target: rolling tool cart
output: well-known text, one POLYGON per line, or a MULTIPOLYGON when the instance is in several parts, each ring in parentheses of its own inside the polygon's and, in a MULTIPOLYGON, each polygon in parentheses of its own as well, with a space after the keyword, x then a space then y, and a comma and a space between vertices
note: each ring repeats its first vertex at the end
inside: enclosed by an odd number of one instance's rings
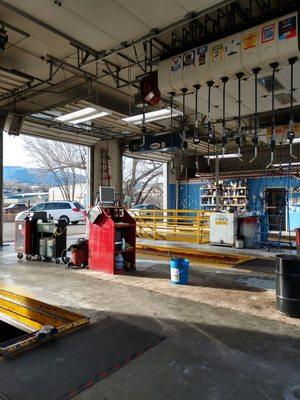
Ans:
POLYGON ((123 207, 106 207, 96 206, 88 212, 88 217, 90 224, 89 247, 89 269, 101 271, 111 274, 123 274, 129 272, 135 271, 136 249, 136 222, 123 207))
POLYGON ((39 251, 38 245, 37 224, 38 220, 45 221, 47 218, 47 212, 31 212, 23 215, 20 219, 15 222, 15 248, 17 255, 18 259, 22 259, 25 254, 26 259, 29 260, 34 256, 38 255, 39 251))
POLYGON ((53 258, 58 265, 63 253, 66 248, 66 244, 67 230, 65 221, 60 220, 58 221, 49 220, 45 221, 37 221, 37 234, 39 250, 38 253, 38 260, 51 261, 53 258))

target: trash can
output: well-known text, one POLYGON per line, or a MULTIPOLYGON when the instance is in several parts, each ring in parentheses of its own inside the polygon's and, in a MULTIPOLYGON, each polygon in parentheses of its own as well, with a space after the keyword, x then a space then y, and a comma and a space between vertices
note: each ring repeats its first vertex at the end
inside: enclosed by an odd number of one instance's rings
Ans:
POLYGON ((300 256, 296 255, 287 255, 281 254, 276 256, 276 306, 278 310, 282 313, 295 318, 300 318, 300 256))
POLYGON ((178 258, 172 258, 170 262, 170 268, 171 282, 175 284, 177 284, 184 285, 188 283, 188 277, 189 261, 188 259, 178 258))
POLYGON ((297 254, 300 254, 300 228, 296 228, 295 230, 296 234, 296 242, 297 254))

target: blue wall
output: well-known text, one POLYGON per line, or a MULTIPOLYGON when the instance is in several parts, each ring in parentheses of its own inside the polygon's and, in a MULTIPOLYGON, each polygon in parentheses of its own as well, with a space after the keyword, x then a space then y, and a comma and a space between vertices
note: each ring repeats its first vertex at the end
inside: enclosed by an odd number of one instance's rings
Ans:
MULTIPOLYGON (((266 188, 279 187, 292 188, 300 188, 300 179, 286 176, 277 177, 279 176, 269 177, 264 176, 256 178, 247 178, 249 204, 248 202, 248 210, 253 212, 262 213, 263 209, 263 193, 266 188)), ((201 201, 201 193, 206 182, 196 183, 192 182, 184 183, 183 182, 178 184, 178 209, 209 209, 209 207, 202 206, 201 201)), ((297 227, 300 227, 300 206, 296 206, 292 204, 292 196, 289 194, 290 207, 289 205, 289 216, 290 228, 291 230, 297 227)), ((169 184, 169 198, 168 205, 171 209, 176 207, 175 190, 176 184, 169 184)), ((292 195, 299 200, 300 205, 300 193, 292 195)))

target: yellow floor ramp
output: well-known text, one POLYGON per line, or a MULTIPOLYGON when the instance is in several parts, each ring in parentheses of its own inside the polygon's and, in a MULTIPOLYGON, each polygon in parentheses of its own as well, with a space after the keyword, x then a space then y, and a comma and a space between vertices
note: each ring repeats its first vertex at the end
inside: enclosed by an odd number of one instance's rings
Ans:
POLYGON ((5 358, 26 350, 45 341, 80 328, 90 323, 89 319, 79 314, 47 304, 31 298, 0 289, 0 358, 5 358))
POLYGON ((221 253, 209 252, 196 249, 192 248, 188 248, 169 246, 162 246, 143 244, 137 244, 136 247, 138 251, 157 255, 177 257, 188 258, 191 260, 199 261, 208 264, 214 264, 230 266, 237 265, 249 260, 253 259, 254 257, 245 255, 235 254, 221 253))

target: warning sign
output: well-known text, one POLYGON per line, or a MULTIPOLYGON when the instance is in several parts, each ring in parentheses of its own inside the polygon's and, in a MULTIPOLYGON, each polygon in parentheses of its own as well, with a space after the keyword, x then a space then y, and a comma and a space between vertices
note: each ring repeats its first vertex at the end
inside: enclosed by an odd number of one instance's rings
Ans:
POLYGON ((181 69, 181 57, 179 56, 175 57, 172 57, 171 60, 171 67, 170 65, 171 72, 175 72, 181 69))
POLYGON ((271 25, 266 26, 262 28, 262 40, 261 38, 262 43, 266 43, 274 40, 275 38, 275 24, 271 24, 271 25))
POLYGON ((229 223, 228 218, 224 217, 218 217, 220 218, 216 218, 215 223, 217 225, 228 225, 229 223))
POLYGON ((210 57, 211 55, 211 61, 213 64, 217 64, 222 62, 224 59, 224 46, 223 44, 219 44, 212 47, 210 57))
POLYGON ((297 34, 296 25, 296 16, 295 16, 288 18, 279 22, 279 28, 278 37, 280 41, 294 38, 297 34))
POLYGON ((243 36, 242 41, 243 49, 245 50, 249 50, 254 48, 257 46, 258 38, 258 32, 252 32, 243 36))
POLYGON ((206 56, 208 48, 208 47, 209 46, 205 45, 200 47, 197 49, 197 61, 198 65, 204 65, 206 62, 206 56))
POLYGON ((186 69, 194 67, 195 63, 195 51, 193 50, 185 53, 183 57, 183 68, 186 69))

